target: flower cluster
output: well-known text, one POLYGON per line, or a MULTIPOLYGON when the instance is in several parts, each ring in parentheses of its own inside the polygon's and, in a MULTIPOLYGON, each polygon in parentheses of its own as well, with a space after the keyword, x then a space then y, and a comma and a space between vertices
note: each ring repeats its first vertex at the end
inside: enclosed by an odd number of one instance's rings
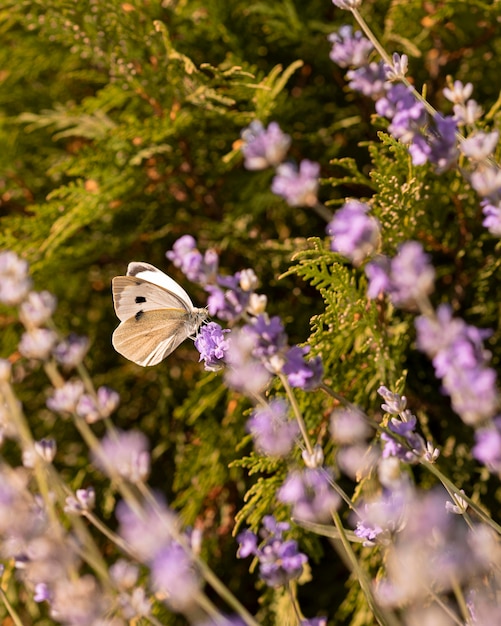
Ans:
POLYGON ((272 192, 284 198, 290 206, 309 206, 314 207, 317 203, 318 180, 320 171, 319 164, 306 159, 300 162, 299 167, 291 162, 284 162, 291 140, 289 136, 282 132, 278 124, 274 121, 265 129, 260 121, 255 120, 241 133, 242 141, 242 152, 244 156, 244 166, 250 170, 259 170, 271 167, 276 169, 271 188, 272 192))
POLYGON ((250 530, 245 530, 236 537, 239 544, 238 557, 245 558, 251 554, 258 558, 260 578, 270 587, 277 587, 284 586, 291 581, 299 578, 308 559, 306 555, 300 552, 296 540, 284 540, 284 533, 290 529, 290 525, 285 522, 278 522, 272 515, 264 517, 262 521, 263 527, 260 534, 264 541, 258 546, 258 536, 250 530))
MULTIPOLYGON (((245 321, 238 331, 223 329, 214 321, 200 328, 195 344, 207 370, 214 371, 228 365, 226 380, 229 385, 252 395, 263 389, 271 374, 284 374, 292 387, 310 390, 319 386, 323 372, 322 362, 319 356, 307 360, 309 347, 290 346, 280 317, 270 317, 265 313, 266 297, 257 293, 258 279, 252 269, 242 270, 231 276, 221 275, 214 271, 218 264, 216 255, 209 274, 202 272, 203 276, 200 280, 208 294, 208 312, 223 321, 235 324, 240 321, 245 321), (238 364, 238 368, 232 366, 238 364)), ((189 259, 203 259, 192 238, 183 237, 173 245, 173 251, 166 253, 168 257, 175 260, 177 266, 192 274, 193 263, 189 259)), ((197 270, 199 276, 202 263, 197 270)))
POLYGON ((493 417, 498 409, 500 400, 496 385, 496 372, 488 366, 490 356, 483 346, 484 339, 490 335, 489 331, 482 331, 453 316, 451 308, 445 304, 439 306, 434 317, 422 315, 415 320, 418 348, 429 356, 432 360, 437 377, 441 379, 444 390, 451 397, 452 407, 465 423, 476 426, 493 417))
POLYGON ((406 55, 393 54, 393 64, 370 62, 369 55, 373 44, 359 31, 353 32, 350 26, 342 26, 338 32, 330 35, 329 40, 333 45, 330 58, 341 67, 350 68, 346 75, 352 89, 376 100, 375 109, 380 116, 389 120, 388 130, 395 137, 407 145, 414 165, 432 164, 438 174, 457 165, 460 153, 467 158, 470 168, 465 171, 471 185, 482 199, 481 204, 484 215, 483 225, 495 236, 501 236, 501 168, 492 160, 499 141, 499 131, 488 132, 476 129, 475 125, 482 115, 482 110, 476 101, 470 98, 474 85, 456 80, 443 90, 443 94, 453 105, 453 116, 431 113, 405 79, 408 60, 406 55), (474 129, 465 140, 458 133, 458 127, 474 129))

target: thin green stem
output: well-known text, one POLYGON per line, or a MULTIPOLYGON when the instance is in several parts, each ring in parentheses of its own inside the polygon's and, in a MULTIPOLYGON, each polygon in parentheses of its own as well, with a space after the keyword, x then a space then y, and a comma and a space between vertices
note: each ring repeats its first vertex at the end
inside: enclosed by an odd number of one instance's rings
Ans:
POLYGON ((12 605, 8 599, 6 594, 0 586, 0 596, 7 610, 15 625, 16 626, 23 626, 23 623, 20 618, 17 612, 12 605))
POLYGON ((309 456, 313 456, 313 447, 310 441, 309 437, 303 417, 293 390, 284 374, 280 373, 278 375, 283 385, 292 407, 294 415, 298 423, 302 437, 304 441, 309 456))
POLYGON ((340 518, 337 512, 333 512, 332 515, 335 526, 339 533, 340 540, 350 564, 352 571, 355 575, 365 596, 371 610, 380 626, 398 626, 398 623, 392 614, 382 610, 377 603, 372 591, 370 582, 365 572, 360 566, 357 558, 348 540, 340 518))

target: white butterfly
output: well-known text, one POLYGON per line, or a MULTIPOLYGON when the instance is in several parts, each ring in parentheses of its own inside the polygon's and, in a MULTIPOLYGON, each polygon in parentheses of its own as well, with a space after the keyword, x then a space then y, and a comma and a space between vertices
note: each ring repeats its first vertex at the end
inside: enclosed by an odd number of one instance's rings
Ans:
POLYGON ((208 316, 206 309, 195 308, 190 298, 184 289, 171 278, 150 264, 139 262, 131 262, 128 266, 126 276, 115 277, 112 282, 113 301, 116 313, 121 322, 113 334, 112 341, 114 348, 123 356, 141 366, 149 366, 157 364, 171 353, 188 337, 193 337, 208 316))

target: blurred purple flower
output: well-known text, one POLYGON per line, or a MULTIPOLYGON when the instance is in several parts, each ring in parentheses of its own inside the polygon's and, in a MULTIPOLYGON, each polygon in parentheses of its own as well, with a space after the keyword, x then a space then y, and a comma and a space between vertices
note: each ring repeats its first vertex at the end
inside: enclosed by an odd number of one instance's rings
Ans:
POLYGON ((276 122, 271 122, 266 130, 260 121, 254 120, 247 128, 242 131, 241 136, 243 141, 242 150, 245 159, 244 166, 249 170, 261 170, 270 167, 276 167, 284 160, 291 142, 291 138, 286 134, 282 132, 279 126, 276 122))
POLYGON ((376 99, 382 97, 385 93, 387 80, 383 62, 372 62, 368 64, 355 69, 350 70, 346 73, 346 77, 349 81, 349 87, 355 91, 360 92, 366 96, 376 99))
POLYGON ((87 423, 94 423, 102 419, 109 417, 117 408, 120 402, 120 397, 117 392, 105 386, 102 386, 97 389, 96 398, 88 394, 81 395, 76 408, 76 412, 80 417, 84 418, 87 423))
POLYGON ((102 470, 112 478, 117 474, 133 483, 137 483, 145 480, 149 474, 150 468, 150 456, 148 450, 148 441, 145 435, 139 431, 116 431, 107 435, 101 440, 101 445, 93 454, 93 460, 96 466, 102 470))
POLYGON ((481 224, 488 229, 490 233, 498 237, 501 237, 501 199, 494 203, 486 199, 480 202, 485 218, 481 224))
POLYGON ((50 318, 56 309, 57 299, 49 291, 35 292, 31 291, 20 305, 20 318, 23 324, 28 328, 39 327, 45 324, 50 318))
POLYGON ((211 284, 207 285, 205 289, 209 294, 207 302, 207 307, 210 315, 215 316, 224 321, 235 321, 245 312, 249 302, 250 295, 250 291, 245 290, 240 286, 241 273, 237 272, 234 276, 217 276, 217 285, 211 284))
POLYGON ((165 597, 165 602, 173 611, 184 612, 197 604, 201 586, 201 579, 195 568, 193 561, 182 546, 174 541, 159 549, 151 564, 151 577, 154 589, 165 597))
POLYGON ((376 102, 375 107, 378 114, 390 120, 389 132, 395 137, 406 143, 410 143, 414 136, 420 128, 424 126, 427 119, 426 112, 423 105, 414 95, 410 87, 400 83, 391 86, 381 98, 376 102))
POLYGON ((386 75, 388 81, 393 82, 403 80, 407 72, 408 68, 408 56, 405 54, 400 55, 397 53, 392 54, 392 65, 385 64, 384 67, 386 75))
POLYGON ((166 257, 187 276, 188 280, 204 285, 213 281, 216 275, 218 266, 218 254, 213 250, 207 250, 203 256, 196 247, 196 240, 190 235, 184 235, 174 243, 172 250, 166 252, 166 257))
POLYGON ((174 512, 169 509, 160 498, 154 505, 145 504, 139 509, 133 509, 124 501, 119 502, 116 508, 116 515, 120 525, 119 530, 121 537, 129 544, 134 555, 142 562, 148 564, 155 558, 161 548, 170 544, 174 532, 178 527, 179 523, 174 512))
POLYGON ((401 246, 396 256, 390 261, 378 258, 366 265, 366 273, 369 279, 368 295, 373 298, 377 296, 381 290, 388 294, 392 303, 398 306, 413 306, 422 299, 430 294, 434 288, 435 271, 429 260, 429 256, 425 254, 420 243, 413 241, 408 241, 401 246))
POLYGON ((194 342, 195 347, 199 351, 200 355, 199 361, 204 360, 204 368, 208 371, 216 371, 220 369, 224 366, 224 362, 225 354, 229 346, 228 341, 224 336, 231 331, 228 329, 222 329, 220 325, 214 322, 210 322, 200 328, 199 332, 194 342))
POLYGON ((300 520, 315 522, 325 522, 330 518, 331 512, 339 507, 341 501, 339 496, 332 488, 327 470, 323 469, 306 469, 302 471, 291 471, 277 493, 278 500, 292 506, 292 516, 300 520))
POLYGON ((350 445, 364 441, 373 433, 373 430, 362 413, 350 408, 337 408, 332 412, 330 420, 330 429, 332 437, 337 444, 346 445, 350 445))
POLYGON ((32 285, 31 280, 28 274, 29 269, 28 264, 25 260, 20 259, 14 252, 8 251, 4 251, 0 253, 0 302, 9 305, 16 305, 21 303, 27 295, 32 285))
POLYGON ((435 116, 435 128, 430 128, 429 132, 425 135, 421 134, 415 134, 409 149, 410 154, 414 165, 421 165, 428 162, 434 165, 436 173, 441 173, 445 171, 456 164, 459 154, 456 135, 457 131, 457 124, 453 117, 443 117, 435 116))
POLYGON ((81 364, 87 352, 89 345, 89 339, 84 336, 80 336, 72 333, 65 339, 57 344, 53 350, 53 354, 57 362, 67 369, 73 368, 81 364))
POLYGON ((283 540, 283 532, 289 528, 289 524, 277 523, 273 516, 266 516, 263 520, 263 529, 260 534, 265 538, 265 542, 258 546, 256 535, 248 530, 244 531, 236 537, 240 545, 237 555, 241 559, 251 554, 255 555, 259 562, 259 574, 263 581, 270 587, 277 587, 285 585, 292 580, 299 578, 303 570, 303 566, 307 561, 307 556, 299 552, 297 542, 293 540, 283 540))
POLYGON ((70 381, 64 383, 62 387, 55 389, 53 395, 47 399, 47 407, 54 412, 63 413, 72 413, 76 411, 76 407, 80 398, 84 392, 84 386, 81 380, 70 381))
POLYGON ((318 180, 320 172, 320 168, 319 164, 305 159, 299 164, 299 169, 294 165, 290 163, 283 163, 276 168, 276 174, 272 182, 271 188, 272 192, 284 198, 287 203, 292 207, 299 206, 315 206, 317 202, 318 180))
POLYGON ((51 330, 43 328, 32 328, 22 335, 19 345, 19 352, 25 357, 30 359, 45 360, 49 358, 51 352, 57 341, 57 334, 51 330))
POLYGON ((341 9, 348 10, 354 9, 358 8, 361 4, 363 0, 332 0, 334 5, 341 9))
POLYGON ((353 32, 352 25, 342 25, 337 33, 333 33, 328 36, 328 40, 333 44, 330 54, 330 59, 340 67, 359 67, 368 63, 368 58, 370 53, 373 49, 373 44, 365 37, 361 31, 353 32))
POLYGON ((311 351, 309 346, 302 347, 294 346, 289 349, 285 355, 285 362, 282 368, 283 373, 287 376, 290 386, 309 391, 315 389, 321 384, 323 375, 323 366, 321 357, 317 356, 307 361, 304 357, 311 351))
POLYGON ((80 515, 84 512, 92 510, 95 505, 95 489, 91 486, 87 488, 76 489, 75 496, 66 496, 64 511, 66 512, 80 515))
POLYGON ((446 98, 451 102, 457 104, 462 104, 466 102, 470 97, 473 92, 473 83, 468 83, 464 85, 460 80, 455 80, 451 88, 447 87, 443 89, 443 93, 446 98))
POLYGON ((299 428, 297 422, 288 418, 289 408, 286 402, 282 398, 277 398, 270 401, 266 407, 259 407, 255 409, 247 423, 247 430, 252 434, 255 446, 258 451, 266 455, 280 457, 286 456, 292 449, 295 439, 299 432, 299 428))
POLYGON ((467 157, 476 161, 481 161, 493 155, 499 140, 499 131, 494 131, 489 133, 481 132, 477 132, 471 135, 460 143, 461 152, 467 157))
POLYGON ((254 353, 257 346, 257 335, 248 332, 244 326, 243 328, 232 331, 226 356, 226 361, 229 367, 225 371, 225 380, 229 387, 248 394, 253 395, 262 391, 270 379, 271 375, 254 353))
POLYGON ((378 220, 366 214, 370 211, 370 206, 358 201, 354 200, 348 202, 336 212, 332 220, 327 227, 327 233, 332 237, 331 244, 331 250, 339 253, 347 258, 356 266, 360 265, 363 261, 375 251, 380 237, 380 225, 378 220))
POLYGON ((266 315, 262 314, 253 319, 251 323, 246 325, 244 328, 248 333, 256 335, 256 340, 255 347, 253 352, 255 356, 263 360, 268 360, 272 357, 282 352, 287 345, 287 337, 281 319, 277 316, 270 318, 266 315))
POLYGON ((452 317, 452 312, 448 306, 442 304, 437 310, 436 319, 420 316, 415 321, 418 348, 427 354, 432 360, 437 376, 442 379, 444 391, 451 397, 452 407, 465 423, 472 425, 477 424, 493 416, 498 408, 500 400, 496 384, 496 371, 486 366, 491 356, 484 348, 483 340, 491 333, 466 324, 463 320, 452 317))

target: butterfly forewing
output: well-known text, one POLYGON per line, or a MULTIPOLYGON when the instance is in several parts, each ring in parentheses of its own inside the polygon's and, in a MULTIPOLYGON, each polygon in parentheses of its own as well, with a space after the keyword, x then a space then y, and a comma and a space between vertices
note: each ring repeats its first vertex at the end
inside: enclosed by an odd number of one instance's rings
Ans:
POLYGON ((187 326, 189 326, 191 314, 184 309, 176 308, 171 308, 167 310, 145 310, 122 322, 113 334, 112 341, 114 348, 126 358, 142 366, 156 365, 178 347, 188 336, 187 326))
POLYGON ((186 313, 191 312, 191 301, 184 301, 176 294, 158 285, 151 283, 136 276, 119 276, 114 278, 112 282, 113 298, 116 314, 121 321, 124 321, 135 316, 140 311, 150 311, 162 309, 180 309, 186 313))

